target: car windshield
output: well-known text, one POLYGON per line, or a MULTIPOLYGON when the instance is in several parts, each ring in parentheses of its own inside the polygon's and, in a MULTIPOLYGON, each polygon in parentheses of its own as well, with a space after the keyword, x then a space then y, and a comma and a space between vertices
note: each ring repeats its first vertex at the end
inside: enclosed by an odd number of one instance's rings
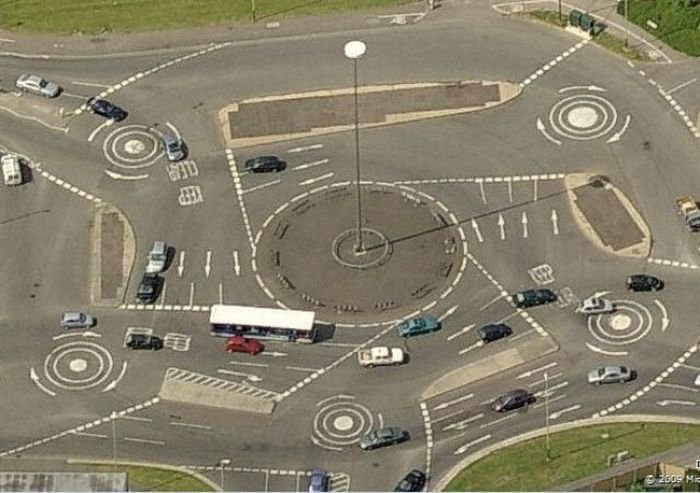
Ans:
POLYGON ((179 146, 180 147, 178 142, 173 141, 168 143, 168 149, 172 152, 176 152, 179 150, 179 146))
POLYGON ((623 366, 622 365, 619 369, 620 372, 623 373, 627 373, 628 371, 627 367, 623 366))
POLYGON ((44 80, 42 80, 39 82, 39 86, 42 87, 42 88, 47 86, 48 82, 44 80))
POLYGON ((605 373, 605 368, 599 368, 597 372, 598 376, 603 376, 605 373))

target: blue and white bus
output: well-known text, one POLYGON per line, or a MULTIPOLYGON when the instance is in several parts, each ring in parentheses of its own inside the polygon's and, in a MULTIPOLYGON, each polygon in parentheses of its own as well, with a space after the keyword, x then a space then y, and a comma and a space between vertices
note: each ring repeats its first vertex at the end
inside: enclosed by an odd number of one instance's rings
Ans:
POLYGON ((315 328, 315 311, 290 310, 244 306, 215 304, 210 309, 210 335, 221 337, 228 337, 240 335, 248 338, 310 343, 314 342, 316 333, 315 328))

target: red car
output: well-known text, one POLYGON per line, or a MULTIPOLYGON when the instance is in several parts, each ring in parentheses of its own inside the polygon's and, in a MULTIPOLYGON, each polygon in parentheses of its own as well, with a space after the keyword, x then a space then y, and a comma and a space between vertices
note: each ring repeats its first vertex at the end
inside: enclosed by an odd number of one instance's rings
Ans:
POLYGON ((242 336, 235 336, 227 339, 226 344, 226 351, 231 352, 236 352, 247 353, 253 355, 257 354, 264 350, 264 345, 256 339, 249 339, 242 336))

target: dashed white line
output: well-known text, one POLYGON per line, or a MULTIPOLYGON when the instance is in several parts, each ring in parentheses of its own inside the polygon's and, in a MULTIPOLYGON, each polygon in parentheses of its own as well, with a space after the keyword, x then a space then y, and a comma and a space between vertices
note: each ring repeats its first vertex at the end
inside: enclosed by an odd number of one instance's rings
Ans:
POLYGON ((329 159, 321 159, 323 160, 319 160, 299 165, 292 168, 293 171, 298 171, 325 164, 329 162, 329 159))
POLYGON ((324 180, 328 179, 334 176, 334 172, 330 172, 320 176, 303 181, 299 183, 300 186, 304 186, 308 185, 324 180))
POLYGON ((130 437, 124 437, 125 442, 126 441, 130 441, 140 443, 157 445, 164 446, 165 442, 164 441, 147 439, 130 437))

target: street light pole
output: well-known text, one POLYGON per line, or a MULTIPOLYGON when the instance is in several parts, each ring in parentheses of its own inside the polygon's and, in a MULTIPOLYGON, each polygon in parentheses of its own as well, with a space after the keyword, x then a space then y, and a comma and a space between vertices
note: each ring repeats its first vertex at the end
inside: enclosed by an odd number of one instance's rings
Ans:
POLYGON ((357 60, 365 54, 366 50, 366 44, 361 41, 350 41, 344 45, 345 56, 353 61, 354 81, 354 116, 355 138, 356 176, 357 230, 356 234, 355 253, 359 255, 364 254, 364 247, 362 239, 362 220, 361 193, 360 178, 361 180, 360 165, 359 123, 358 87, 357 60))
POLYGON ((545 387, 544 391, 545 403, 545 416, 546 438, 546 461, 549 462, 551 458, 550 455, 550 447, 549 424, 549 404, 548 406, 549 399, 548 380, 548 376, 547 372, 544 372, 544 381, 545 387))
POLYGON ((252 22, 255 23, 256 21, 256 7, 255 0, 251 0, 251 8, 252 22))
POLYGON ((222 492, 225 491, 224 488, 224 478, 225 466, 230 465, 231 463, 231 459, 220 459, 219 463, 220 469, 220 487, 222 492))
POLYGON ((625 42, 624 44, 625 48, 628 48, 629 33, 628 14, 628 0, 624 0, 624 5, 625 27, 625 42))
POLYGON ((116 429, 116 423, 117 415, 115 411, 111 415, 112 431, 113 465, 113 471, 116 472, 117 468, 117 452, 116 429))

